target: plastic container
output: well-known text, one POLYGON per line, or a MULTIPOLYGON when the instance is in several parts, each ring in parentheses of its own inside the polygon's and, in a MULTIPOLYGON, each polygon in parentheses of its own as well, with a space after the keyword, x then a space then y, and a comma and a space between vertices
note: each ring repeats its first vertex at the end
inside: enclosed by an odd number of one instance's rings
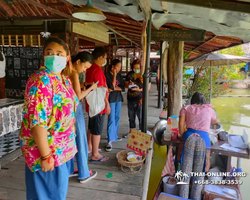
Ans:
POLYGON ((172 135, 171 139, 173 140, 177 140, 179 131, 177 128, 172 128, 172 135))
POLYGON ((168 130, 165 130, 163 136, 165 138, 162 138, 166 141, 171 141, 172 133, 167 131, 168 130))
POLYGON ((168 176, 167 176, 163 178, 163 190, 164 192, 169 194, 176 195, 178 194, 177 185, 176 183, 170 184, 168 182, 169 178, 172 178, 168 176))
POLYGON ((168 118, 167 123, 166 131, 169 132, 171 132, 172 126, 172 122, 171 118, 168 118))
POLYGON ((178 116, 176 116, 172 115, 171 117, 170 115, 170 118, 172 122, 172 128, 178 128, 179 126, 179 120, 178 116))

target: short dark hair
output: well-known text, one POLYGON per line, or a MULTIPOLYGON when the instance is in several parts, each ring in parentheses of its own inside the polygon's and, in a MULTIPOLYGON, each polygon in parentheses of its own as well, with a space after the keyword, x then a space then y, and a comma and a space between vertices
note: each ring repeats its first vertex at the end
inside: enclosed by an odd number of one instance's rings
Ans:
POLYGON ((89 62, 89 63, 93 64, 93 57, 89 52, 83 51, 84 52, 79 52, 76 56, 72 56, 71 59, 73 64, 74 63, 78 60, 80 60, 81 63, 89 62))
POLYGON ((112 67, 115 66, 119 63, 120 63, 122 62, 118 59, 114 59, 109 66, 109 71, 111 71, 112 67))
POLYGON ((131 65, 132 72, 133 70, 134 72, 134 65, 139 64, 141 67, 141 61, 138 59, 137 59, 133 61, 131 65))
POLYGON ((192 97, 191 100, 191 104, 206 104, 206 100, 204 94, 199 92, 195 92, 192 97))
POLYGON ((46 39, 44 43, 44 47, 43 49, 45 50, 49 44, 54 43, 58 43, 59 45, 63 46, 64 50, 65 50, 67 55, 69 55, 69 50, 66 43, 62 39, 54 37, 49 37, 51 38, 46 39))
POLYGON ((96 60, 101 56, 104 57, 106 53, 106 51, 104 47, 96 47, 92 53, 92 55, 95 61, 96 60))

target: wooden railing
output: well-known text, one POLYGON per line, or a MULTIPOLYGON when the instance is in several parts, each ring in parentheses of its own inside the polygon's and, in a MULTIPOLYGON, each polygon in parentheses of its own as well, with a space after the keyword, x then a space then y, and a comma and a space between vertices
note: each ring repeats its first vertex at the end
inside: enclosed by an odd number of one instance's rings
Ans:
POLYGON ((41 45, 41 36, 39 35, 0 35, 0 45, 5 46, 15 46, 32 47, 40 47, 41 45))

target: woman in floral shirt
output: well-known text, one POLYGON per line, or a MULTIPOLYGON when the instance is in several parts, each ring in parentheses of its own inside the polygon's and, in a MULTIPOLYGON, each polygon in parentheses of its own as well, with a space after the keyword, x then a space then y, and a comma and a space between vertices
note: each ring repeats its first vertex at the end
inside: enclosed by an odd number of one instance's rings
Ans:
POLYGON ((32 200, 36 199, 43 200, 66 200, 68 184, 68 178, 73 169, 69 169, 67 162, 74 158, 77 151, 75 141, 75 113, 78 102, 77 98, 69 80, 64 77, 61 72, 66 66, 69 51, 64 41, 57 38, 48 38, 44 45, 44 55, 45 67, 42 67, 30 77, 27 83, 25 94, 25 100, 23 114, 23 120, 19 138, 22 151, 25 159, 26 167, 25 171, 27 195, 27 200, 32 200))

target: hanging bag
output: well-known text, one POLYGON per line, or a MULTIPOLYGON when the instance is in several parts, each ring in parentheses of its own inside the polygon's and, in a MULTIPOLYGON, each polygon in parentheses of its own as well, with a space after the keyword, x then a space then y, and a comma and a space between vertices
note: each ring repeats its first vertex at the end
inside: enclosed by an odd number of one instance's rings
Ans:
POLYGON ((91 118, 95 116, 105 109, 105 103, 104 98, 105 100, 107 89, 104 87, 98 87, 96 90, 92 91, 86 96, 86 100, 89 106, 89 115, 91 118))

